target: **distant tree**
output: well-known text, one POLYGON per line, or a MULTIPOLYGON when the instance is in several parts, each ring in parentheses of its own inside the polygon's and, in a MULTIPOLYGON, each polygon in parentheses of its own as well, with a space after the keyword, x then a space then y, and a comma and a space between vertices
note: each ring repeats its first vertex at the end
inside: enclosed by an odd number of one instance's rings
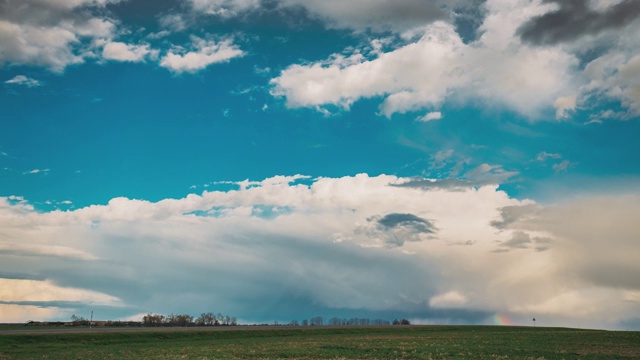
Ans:
POLYGON ((157 327, 162 326, 165 322, 165 317, 162 315, 149 313, 143 317, 142 322, 143 326, 152 327, 157 327))
POLYGON ((402 319, 401 321, 401 325, 411 325, 410 321, 406 319, 402 319))
POLYGON ((304 326, 308 326, 309 324, 308 320, 306 319, 305 318, 302 322, 303 327, 304 326))
POLYGON ((300 325, 298 321, 299 320, 293 320, 287 325, 292 326, 298 326, 300 325))
POLYGON ((324 325, 324 321, 322 317, 321 316, 317 316, 312 318, 311 317, 310 322, 311 326, 322 326, 324 325))
POLYGON ((172 314, 168 316, 167 316, 165 320, 165 323, 169 326, 181 327, 185 327, 190 326, 193 322, 193 316, 186 314, 172 314))
POLYGON ((71 317, 71 318, 73 325, 78 326, 82 326, 89 325, 89 321, 85 318, 74 314, 71 317))
POLYGON ((396 319, 394 319, 392 323, 392 325, 400 325, 400 321, 399 321, 396 319))
POLYGON ((215 315, 211 312, 207 312, 209 313, 202 313, 195 321, 196 325, 201 326, 213 326, 215 323, 215 315))

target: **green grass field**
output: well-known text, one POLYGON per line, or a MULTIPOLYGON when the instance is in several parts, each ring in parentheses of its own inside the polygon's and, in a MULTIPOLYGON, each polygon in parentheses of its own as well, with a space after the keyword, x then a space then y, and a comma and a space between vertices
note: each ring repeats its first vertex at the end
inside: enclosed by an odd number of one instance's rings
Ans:
POLYGON ((624 332, 547 328, 476 326, 409 326, 405 327, 365 328, 315 328, 200 331, 131 332, 66 334, 37 334, 0 335, 0 359, 534 359, 640 359, 640 332, 624 332))

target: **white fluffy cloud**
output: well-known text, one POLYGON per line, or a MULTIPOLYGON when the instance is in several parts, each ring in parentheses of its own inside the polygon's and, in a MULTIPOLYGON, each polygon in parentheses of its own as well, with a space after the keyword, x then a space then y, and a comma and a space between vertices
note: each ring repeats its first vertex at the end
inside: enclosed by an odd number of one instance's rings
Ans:
MULTIPOLYGON (((388 52, 379 52, 372 58, 365 58, 358 50, 351 56, 334 55, 325 61, 308 64, 292 65, 272 81, 272 95, 285 97, 289 107, 317 107, 330 104, 347 108, 360 98, 384 97, 380 112, 388 117, 396 113, 436 108, 444 102, 481 102, 490 106, 504 106, 531 118, 537 118, 547 111, 555 109, 556 117, 562 119, 570 117, 574 111, 606 99, 617 101, 631 113, 617 117, 628 118, 640 112, 640 92, 638 76, 639 57, 637 51, 640 32, 640 22, 633 22, 624 28, 624 36, 605 32, 597 36, 579 38, 573 43, 542 46, 527 44, 520 39, 519 29, 528 21, 555 9, 553 4, 536 1, 513 1, 491 0, 484 5, 487 13, 479 30, 480 38, 466 45, 451 23, 437 22, 407 33, 407 37, 422 33, 418 40, 388 52), (578 61, 588 49, 607 48, 605 52, 581 69, 578 61)), ((614 3, 599 3, 599 7, 611 7, 614 3)))
POLYGON ((109 42, 103 47, 102 56, 103 58, 109 60, 136 62, 144 61, 147 57, 156 58, 159 52, 156 50, 152 50, 148 44, 138 45, 128 44, 120 42, 109 42))
POLYGON ((240 49, 230 40, 224 40, 216 42, 215 40, 207 40, 192 36, 192 51, 186 51, 181 48, 175 48, 167 53, 161 60, 160 65, 174 72, 179 73, 186 72, 193 73, 204 69, 210 65, 215 63, 226 62, 234 58, 243 56, 245 52, 240 49))
POLYGON ((494 184, 448 187, 426 186, 415 179, 360 174, 354 177, 309 179, 301 176, 271 178, 263 181, 238 183, 239 190, 211 192, 155 202, 117 198, 104 205, 88 207, 72 211, 37 213, 21 198, 0 198, 0 224, 6 239, 0 249, 0 273, 7 283, 21 290, 5 305, 20 306, 42 302, 46 308, 49 300, 66 298, 60 295, 43 298, 27 295, 45 285, 82 292, 58 291, 77 303, 51 313, 51 317, 67 316, 69 312, 97 299, 122 317, 145 312, 206 312, 211 305, 242 318, 287 320, 343 311, 391 314, 402 311, 421 321, 488 322, 495 313, 510 315, 516 323, 535 317, 550 325, 616 327, 635 312, 634 294, 640 291, 640 269, 634 256, 640 251, 634 237, 640 202, 636 196, 601 198, 546 207, 529 201, 511 198, 494 184))
POLYGON ((548 8, 528 1, 505 2, 489 1, 486 6, 489 12, 481 27, 482 37, 470 44, 465 44, 451 23, 437 22, 424 28, 420 39, 369 60, 357 54, 344 61, 344 57, 335 56, 324 62, 302 65, 294 65, 286 69, 272 81, 274 95, 286 97, 288 107, 312 107, 330 104, 346 107, 360 98, 385 97, 380 111, 386 116, 398 113, 436 107, 445 101, 481 101, 485 103, 502 105, 530 117, 535 117, 561 97, 570 95, 575 87, 575 80, 571 75, 578 62, 577 58, 559 48, 540 48, 522 44, 515 32, 525 20, 544 12, 548 8))
POLYGON ((101 7, 108 3, 112 3, 120 0, 60 0, 52 1, 26 0, 24 1, 11 1, 4 4, 0 13, 0 61, 13 64, 45 66, 56 72, 62 72, 66 66, 84 62, 84 56, 80 50, 84 39, 108 38, 114 32, 115 26, 112 20, 92 15, 90 11, 73 11, 80 7, 90 8, 101 7))

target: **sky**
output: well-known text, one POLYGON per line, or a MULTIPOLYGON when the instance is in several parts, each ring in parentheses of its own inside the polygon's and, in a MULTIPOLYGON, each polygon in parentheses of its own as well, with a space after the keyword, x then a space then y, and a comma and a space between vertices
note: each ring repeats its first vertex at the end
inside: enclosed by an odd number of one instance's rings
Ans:
POLYGON ((557 326, 640 330, 640 101, 640 3, 636 0, 350 0, 0 0, 0 321, 69 320, 72 314, 99 319, 139 319, 145 314, 221 312, 238 318, 241 323, 301 320, 316 317, 406 318, 417 324, 497 324, 557 326))

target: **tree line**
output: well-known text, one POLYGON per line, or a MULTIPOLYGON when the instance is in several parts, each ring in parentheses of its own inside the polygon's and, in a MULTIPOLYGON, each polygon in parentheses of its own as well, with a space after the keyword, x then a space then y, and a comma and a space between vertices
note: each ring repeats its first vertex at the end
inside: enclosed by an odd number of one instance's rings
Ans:
MULTIPOLYGON (((197 317, 187 314, 174 314, 166 315, 149 313, 142 318, 142 321, 94 321, 91 323, 86 318, 74 315, 71 318, 71 324, 75 326, 133 326, 156 327, 179 327, 202 326, 234 326, 238 325, 236 317, 231 316, 220 313, 206 312, 197 317)), ((411 325, 410 321, 406 319, 396 319, 391 322, 387 320, 380 319, 358 318, 342 318, 334 317, 327 319, 321 316, 316 316, 309 319, 304 319, 300 321, 294 320, 286 324, 281 324, 276 321, 273 325, 300 326, 378 326, 401 325, 411 325)), ((66 324, 70 323, 60 323, 60 325, 66 324)))
POLYGON ((155 327, 161 327, 165 326, 170 327, 206 326, 233 326, 237 325, 237 318, 219 313, 215 314, 211 312, 207 313, 203 313, 197 318, 188 314, 171 314, 166 316, 159 314, 152 314, 150 313, 144 316, 142 320, 142 326, 155 327))
POLYGON ((400 320, 396 319, 391 322, 381 319, 357 318, 348 318, 350 319, 334 317, 326 320, 321 316, 318 316, 308 319, 301 320, 301 322, 297 320, 293 320, 286 325, 293 326, 378 326, 401 325, 409 325, 411 324, 409 320, 405 319, 400 320))

